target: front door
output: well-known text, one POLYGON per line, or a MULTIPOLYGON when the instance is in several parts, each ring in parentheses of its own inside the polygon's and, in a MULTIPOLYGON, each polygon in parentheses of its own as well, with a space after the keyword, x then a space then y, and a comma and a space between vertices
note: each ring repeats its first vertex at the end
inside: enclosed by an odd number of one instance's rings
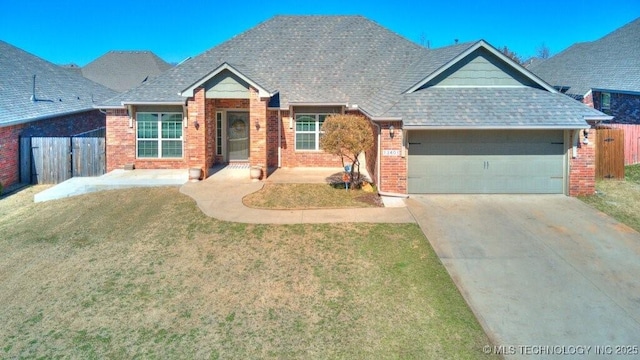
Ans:
POLYGON ((228 145, 228 157, 229 161, 248 160, 249 134, 249 112, 233 112, 229 111, 227 114, 227 121, 228 127, 227 131, 228 145))

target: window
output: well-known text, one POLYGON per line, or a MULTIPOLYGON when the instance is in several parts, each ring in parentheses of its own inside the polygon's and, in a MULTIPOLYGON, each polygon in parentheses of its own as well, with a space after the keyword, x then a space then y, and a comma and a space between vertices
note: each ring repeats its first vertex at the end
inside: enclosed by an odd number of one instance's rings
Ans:
POLYGON ((609 110, 610 108, 610 93, 604 92, 602 92, 601 95, 601 105, 600 109, 603 110, 609 110))
POLYGON ((324 114, 296 114, 295 119, 296 124, 295 127, 295 150, 320 150, 319 142, 322 135, 321 128, 325 118, 330 115, 324 114))
POLYGON ((216 154, 221 156, 223 151, 222 146, 222 112, 217 112, 216 115, 216 154))
POLYGON ((137 158, 181 158, 183 149, 182 130, 182 113, 137 113, 137 158))

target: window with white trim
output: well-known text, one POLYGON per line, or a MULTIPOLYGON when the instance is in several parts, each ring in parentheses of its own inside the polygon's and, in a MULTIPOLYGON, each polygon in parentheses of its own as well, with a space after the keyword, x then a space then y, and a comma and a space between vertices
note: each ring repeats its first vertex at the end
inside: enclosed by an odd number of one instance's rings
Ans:
POLYGON ((602 92, 601 95, 601 110, 609 110, 610 108, 610 106, 611 94, 607 92, 602 92))
POLYGON ((158 113, 140 112, 136 114, 137 150, 137 158, 182 158, 183 154, 183 113, 158 113))
POLYGON ((222 142, 223 137, 222 134, 222 112, 216 112, 216 155, 222 155, 223 151, 222 142))
POLYGON ((320 139, 323 133, 321 130, 323 122, 330 114, 295 114, 295 150, 320 150, 320 139))

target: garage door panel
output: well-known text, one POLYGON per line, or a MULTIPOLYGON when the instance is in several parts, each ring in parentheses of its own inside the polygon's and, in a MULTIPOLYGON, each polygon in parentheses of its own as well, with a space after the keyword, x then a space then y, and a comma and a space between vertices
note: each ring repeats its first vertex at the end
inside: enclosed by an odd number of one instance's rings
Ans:
POLYGON ((409 133, 409 158, 408 185, 410 193, 562 193, 564 185, 564 148, 562 131, 424 131, 409 133))

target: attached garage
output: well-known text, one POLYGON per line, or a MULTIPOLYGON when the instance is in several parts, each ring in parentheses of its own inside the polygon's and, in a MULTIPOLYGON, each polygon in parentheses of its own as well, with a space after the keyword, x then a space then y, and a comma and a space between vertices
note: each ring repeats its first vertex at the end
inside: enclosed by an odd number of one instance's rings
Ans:
POLYGON ((408 132, 408 193, 515 193, 562 194, 566 179, 564 130, 415 130, 408 132))

